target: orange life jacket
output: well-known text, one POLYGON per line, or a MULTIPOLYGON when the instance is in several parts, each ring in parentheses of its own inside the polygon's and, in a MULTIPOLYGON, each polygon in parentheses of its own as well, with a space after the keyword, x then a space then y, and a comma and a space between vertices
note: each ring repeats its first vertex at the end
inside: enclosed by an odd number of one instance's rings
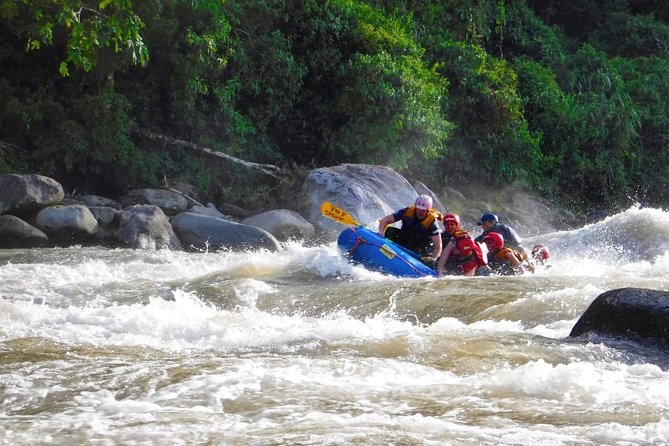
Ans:
POLYGON ((511 248, 509 247, 503 247, 495 253, 494 254, 495 257, 500 261, 508 264, 508 260, 506 258, 506 253, 509 252, 518 260, 518 262, 522 263, 524 259, 515 251, 511 248))
MULTIPOLYGON (((417 221, 422 227, 425 232, 429 233, 429 229, 433 222, 438 219, 443 219, 443 216, 439 212, 434 209, 429 209, 427 216, 422 220, 417 221)), ((408 227, 413 222, 416 215, 416 210, 415 206, 409 206, 405 212, 402 218, 402 228, 408 227), (407 221, 405 225, 405 217, 407 221)))
POLYGON ((507 275, 514 275, 523 274, 524 270, 520 265, 516 266, 512 266, 510 262, 507 258, 507 253, 511 253, 517 261, 522 262, 522 260, 518 254, 510 247, 504 247, 496 251, 490 252, 489 251, 488 256, 489 261, 488 265, 496 274, 507 275))

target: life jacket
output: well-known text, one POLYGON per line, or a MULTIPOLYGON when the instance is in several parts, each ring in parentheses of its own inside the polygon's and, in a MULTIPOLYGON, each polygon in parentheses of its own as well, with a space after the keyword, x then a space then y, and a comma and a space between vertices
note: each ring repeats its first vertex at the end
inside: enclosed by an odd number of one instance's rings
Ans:
POLYGON ((434 209, 430 209, 426 217, 422 220, 417 220, 416 214, 416 210, 415 206, 409 206, 406 210, 401 220, 402 222, 402 230, 406 230, 411 229, 418 224, 420 224, 422 231, 427 234, 432 235, 430 232, 430 226, 438 219, 443 219, 443 216, 439 212, 434 209))
POLYGON ((494 255, 494 259, 499 262, 510 263, 506 259, 506 253, 509 252, 518 260, 518 262, 522 263, 524 259, 514 250, 511 248, 507 246, 506 246, 493 253, 494 255))
POLYGON ((467 261, 476 257, 477 263, 481 266, 485 266, 486 262, 483 257, 483 254, 480 245, 464 230, 458 229, 451 235, 451 242, 456 244, 449 257, 453 256, 458 263, 467 261))
POLYGON ((488 265, 495 273, 506 275, 512 275, 521 274, 523 271, 521 267, 513 267, 506 258, 506 255, 509 251, 521 264, 523 260, 518 253, 511 248, 506 246, 496 251, 488 253, 488 265))

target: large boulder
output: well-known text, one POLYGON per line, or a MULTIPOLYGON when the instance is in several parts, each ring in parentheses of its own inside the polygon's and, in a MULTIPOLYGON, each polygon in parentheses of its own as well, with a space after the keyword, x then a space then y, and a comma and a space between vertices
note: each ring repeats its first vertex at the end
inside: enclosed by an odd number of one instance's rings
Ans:
POLYGON ((98 222, 88 208, 82 205, 69 205, 65 206, 57 205, 43 208, 35 218, 35 225, 42 231, 48 235, 50 240, 59 244, 84 243, 88 242, 98 229, 98 222))
POLYGON ((291 239, 308 239, 314 235, 314 226, 296 212, 288 209, 277 209, 261 213, 245 219, 241 223, 260 228, 274 235, 278 240, 285 241, 291 239))
POLYGON ((171 223, 182 244, 186 249, 215 251, 222 249, 267 249, 276 252, 280 247, 278 240, 268 232, 256 227, 229 221, 210 216, 184 212, 172 218, 171 223))
POLYGON ((177 250, 181 249, 181 245, 167 217, 160 207, 152 205, 136 205, 124 209, 120 215, 120 228, 117 234, 118 239, 127 246, 143 249, 166 249, 177 250))
POLYGON ((669 344, 669 292, 637 288, 622 288, 608 291, 600 295, 595 299, 573 327, 570 336, 575 337, 591 332, 613 337, 634 338, 645 338, 664 345, 669 344))
POLYGON ((137 189, 129 192, 120 200, 124 208, 130 206, 138 204, 143 205, 152 205, 160 207, 166 215, 172 216, 184 211, 188 208, 188 200, 180 193, 168 190, 158 189, 137 189))
POLYGON ((41 247, 47 245, 48 241, 47 235, 43 232, 15 216, 9 215, 0 215, 0 249, 13 248, 28 248, 41 247))
POLYGON ((321 215, 320 207, 324 201, 328 201, 347 212, 361 224, 376 229, 375 223, 382 217, 399 209, 413 204, 418 193, 404 177, 388 167, 378 165, 343 164, 332 167, 314 169, 310 172, 302 186, 301 194, 306 205, 305 218, 312 223, 325 240, 334 239, 344 228, 341 224, 321 215))
POLYGON ((0 214, 9 213, 17 214, 34 211, 43 207, 60 203, 64 196, 64 192, 62 186, 58 182, 51 178, 34 174, 0 174, 0 214))

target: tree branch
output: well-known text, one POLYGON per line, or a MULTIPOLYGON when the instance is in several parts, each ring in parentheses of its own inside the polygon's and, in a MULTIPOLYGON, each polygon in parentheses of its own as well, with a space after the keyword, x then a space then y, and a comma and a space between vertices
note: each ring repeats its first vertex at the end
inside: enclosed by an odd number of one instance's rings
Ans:
POLYGON ((258 170, 266 174, 276 178, 282 170, 280 167, 269 164, 262 164, 246 161, 218 151, 190 142, 155 133, 144 129, 136 129, 138 133, 151 139, 164 142, 168 144, 181 146, 204 153, 211 156, 222 158, 235 163, 240 164, 250 169, 258 170))
POLYGON ((0 149, 10 149, 19 150, 19 147, 11 143, 0 141, 0 149))

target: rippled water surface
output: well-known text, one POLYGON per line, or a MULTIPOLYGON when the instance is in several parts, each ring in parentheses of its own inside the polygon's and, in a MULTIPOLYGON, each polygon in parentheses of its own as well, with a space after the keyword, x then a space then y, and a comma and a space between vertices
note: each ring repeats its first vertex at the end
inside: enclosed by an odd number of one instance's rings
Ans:
POLYGON ((631 209, 604 221, 572 231, 546 234, 525 241, 546 243, 553 253, 551 269, 520 277, 402 279, 381 275, 347 263, 334 244, 312 247, 290 242, 280 253, 194 253, 80 248, 0 251, 0 443, 11 445, 58 444, 217 445, 612 445, 665 444, 669 435, 669 354, 663 350, 629 342, 568 337, 571 328, 595 297, 608 289, 630 286, 667 290, 669 282, 669 213, 653 209, 631 209))

